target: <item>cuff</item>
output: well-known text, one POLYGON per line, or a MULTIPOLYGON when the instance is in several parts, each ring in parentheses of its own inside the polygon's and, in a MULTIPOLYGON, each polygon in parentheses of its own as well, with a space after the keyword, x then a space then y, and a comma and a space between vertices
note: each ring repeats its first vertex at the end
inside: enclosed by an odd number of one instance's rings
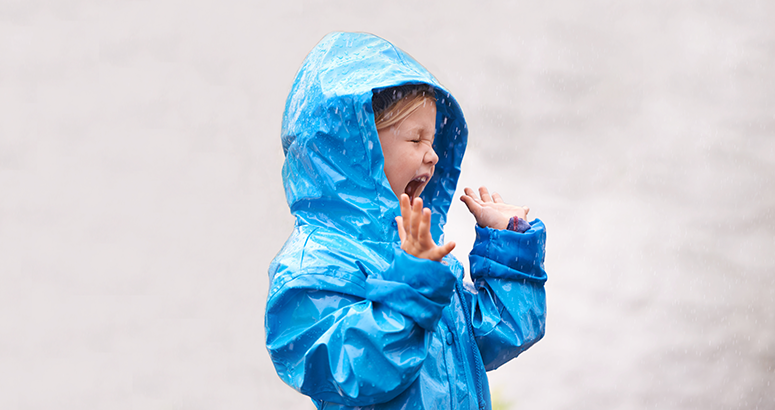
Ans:
POLYGON ((412 319, 422 327, 428 330, 434 329, 440 318, 442 311, 449 303, 453 292, 456 279, 448 266, 439 262, 417 258, 398 248, 393 262, 389 269, 383 273, 382 278, 368 277, 366 281, 366 298, 374 302, 381 303, 394 310, 412 319))
POLYGON ((531 227, 523 233, 507 230, 498 230, 476 226, 476 240, 473 248, 469 256, 472 279, 483 277, 500 278, 513 280, 522 279, 538 282, 546 282, 544 263, 546 232, 543 222, 537 219, 530 223, 531 227))

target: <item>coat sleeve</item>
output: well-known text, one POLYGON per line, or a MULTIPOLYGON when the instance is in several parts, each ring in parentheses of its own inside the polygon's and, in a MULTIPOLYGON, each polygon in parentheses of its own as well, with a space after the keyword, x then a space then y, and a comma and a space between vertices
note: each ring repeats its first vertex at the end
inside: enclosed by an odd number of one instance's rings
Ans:
POLYGON ((543 222, 537 219, 531 222, 531 228, 523 233, 506 230, 476 227, 476 241, 469 256, 471 276, 475 288, 464 292, 478 346, 486 369, 493 370, 515 357, 541 339, 545 332, 546 304, 544 285, 547 278, 544 266, 546 231, 543 222))
POLYGON ((364 406, 389 401, 401 393, 415 380, 426 357, 431 335, 452 295, 456 278, 447 266, 441 263, 417 258, 397 249, 393 262, 385 272, 367 273, 362 263, 347 256, 327 255, 323 259, 338 259, 340 263, 316 263, 293 267, 282 263, 274 263, 269 272, 273 278, 267 305, 265 320, 267 347, 279 376, 298 391, 315 399, 353 406, 364 406))

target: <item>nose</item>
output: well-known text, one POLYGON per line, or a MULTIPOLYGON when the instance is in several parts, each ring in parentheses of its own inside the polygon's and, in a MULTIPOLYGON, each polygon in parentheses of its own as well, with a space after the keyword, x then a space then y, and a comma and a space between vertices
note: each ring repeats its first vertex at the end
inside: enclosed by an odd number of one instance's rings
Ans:
POLYGON ((433 147, 430 147, 426 152, 424 158, 425 162, 428 162, 432 164, 430 165, 434 165, 438 162, 439 158, 435 151, 434 151, 433 147))

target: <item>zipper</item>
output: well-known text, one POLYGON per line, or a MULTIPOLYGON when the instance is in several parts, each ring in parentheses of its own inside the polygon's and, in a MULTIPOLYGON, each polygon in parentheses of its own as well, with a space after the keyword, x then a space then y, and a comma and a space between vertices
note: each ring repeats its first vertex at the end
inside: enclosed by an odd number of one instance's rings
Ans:
POLYGON ((464 299, 461 281, 456 281, 455 286, 464 314, 469 335, 471 352, 473 361, 475 386, 477 393, 477 399, 480 410, 485 410, 486 408, 482 383, 482 369, 479 365, 479 361, 476 360, 477 356, 475 355, 479 354, 474 334, 473 326, 471 321, 470 314, 464 299))

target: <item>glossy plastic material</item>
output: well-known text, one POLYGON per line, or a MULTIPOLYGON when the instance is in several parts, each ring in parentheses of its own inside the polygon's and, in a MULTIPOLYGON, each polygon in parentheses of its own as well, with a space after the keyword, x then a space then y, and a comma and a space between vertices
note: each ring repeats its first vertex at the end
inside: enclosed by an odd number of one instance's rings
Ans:
POLYGON ((410 83, 425 83, 435 87, 437 98, 437 131, 434 147, 440 158, 435 173, 422 195, 425 204, 432 209, 432 234, 438 242, 443 241, 443 228, 454 193, 467 140, 467 127, 459 105, 425 68, 385 40, 363 33, 331 33, 311 51, 298 72, 287 102, 282 129, 282 143, 286 157, 283 173, 287 201, 297 221, 294 231, 269 267, 270 285, 265 320, 267 347, 279 376, 296 390, 311 397, 320 409, 488 409, 490 400, 485 370, 494 369, 521 353, 543 336, 545 324, 544 261, 545 227, 540 220, 531 221, 532 228, 523 234, 476 227, 477 238, 470 256, 472 282, 463 282, 464 267, 450 255, 442 263, 416 258, 402 251, 394 220, 399 213, 399 204, 383 172, 383 159, 371 105, 372 90, 410 83))

